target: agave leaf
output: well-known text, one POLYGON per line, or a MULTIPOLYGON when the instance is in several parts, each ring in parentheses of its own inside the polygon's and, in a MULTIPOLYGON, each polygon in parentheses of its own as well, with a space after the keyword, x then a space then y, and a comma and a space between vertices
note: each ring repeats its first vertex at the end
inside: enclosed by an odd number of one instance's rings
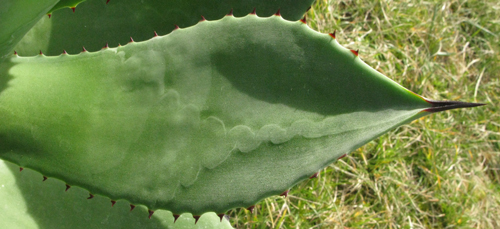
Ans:
POLYGON ((22 57, 15 56, 1 66, 8 78, 0 95, 0 157, 48 176, 60 179, 72 186, 80 186, 92 193, 144 205, 153 210, 166 209, 178 214, 188 212, 198 215, 210 211, 221 213, 235 207, 247 207, 266 197, 279 194, 337 159, 395 127, 451 105, 447 103, 430 102, 402 87, 368 66, 353 52, 340 46, 332 36, 315 32, 301 22, 288 22, 277 16, 266 18, 249 15, 242 18, 226 17, 217 21, 205 21, 186 29, 175 30, 169 35, 96 52, 84 52, 77 55, 22 57))
POLYGON ((10 54, 16 45, 23 37, 49 9, 53 7, 59 0, 25 0, 21 1, 15 0, 1 0, 0 5, 0 64, 10 54))
POLYGON ((0 198, 3 202, 0 206, 0 221, 3 228, 22 228, 26 229, 33 228, 179 228, 232 228, 227 220, 220 222, 220 218, 214 213, 203 214, 195 225, 195 219, 188 214, 184 214, 174 223, 174 218, 170 212, 160 210, 155 212, 149 220, 147 208, 139 206, 129 213, 129 204, 124 201, 119 201, 112 207, 108 198, 97 196, 88 201, 88 192, 77 187, 73 187, 67 191, 64 191, 64 183, 55 179, 48 179, 42 182, 42 177, 39 173, 26 169, 19 173, 19 166, 0 160, 0 198))
MULTIPOLYGON (((59 55, 64 48, 69 54, 81 52, 83 46, 90 51, 95 51, 99 50, 108 43, 111 46, 116 46, 120 43, 124 45, 130 41, 131 37, 136 41, 142 41, 150 38, 156 32, 161 35, 171 32, 176 26, 185 27, 191 26, 202 20, 202 16, 208 20, 220 19, 231 11, 236 16, 243 16, 255 9, 258 16, 271 16, 279 10, 285 19, 292 20, 299 20, 307 9, 312 4, 313 0, 292 1, 288 0, 248 0, 244 1, 236 0, 151 0, 147 1, 127 0, 113 0, 106 4, 107 0, 89 0, 78 5, 74 13, 70 10, 60 10, 53 13, 50 19, 47 17, 40 21, 30 34, 15 49, 20 55, 35 55, 41 51, 48 55, 59 55)), ((68 0, 64 2, 78 2, 81 0, 68 0)))

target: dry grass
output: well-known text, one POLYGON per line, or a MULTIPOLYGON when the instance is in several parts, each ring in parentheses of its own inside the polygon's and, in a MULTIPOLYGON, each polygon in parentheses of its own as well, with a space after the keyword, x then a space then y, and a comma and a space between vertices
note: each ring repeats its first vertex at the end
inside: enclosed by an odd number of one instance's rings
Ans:
POLYGON ((498 76, 500 65, 500 4, 497 0, 474 1, 445 0, 437 1, 413 1, 368 0, 336 1, 317 0, 312 9, 308 13, 308 24, 314 29, 325 33, 337 30, 337 40, 346 47, 360 50, 360 57, 371 66, 413 91, 426 97, 438 100, 459 100, 485 102, 488 106, 439 113, 418 120, 389 133, 365 146, 322 171, 317 179, 306 181, 292 189, 288 198, 276 197, 267 199, 258 204, 253 213, 242 209, 231 212, 232 223, 241 228, 500 228, 500 118, 498 112, 500 93, 500 81, 498 76))

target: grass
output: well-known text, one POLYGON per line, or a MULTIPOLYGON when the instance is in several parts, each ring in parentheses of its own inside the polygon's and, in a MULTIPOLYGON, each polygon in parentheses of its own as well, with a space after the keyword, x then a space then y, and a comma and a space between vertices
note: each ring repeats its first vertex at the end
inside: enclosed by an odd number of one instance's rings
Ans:
POLYGON ((498 111, 500 95, 499 65, 500 55, 500 3, 495 0, 476 1, 442 0, 426 1, 354 0, 337 1, 317 0, 307 15, 309 27, 324 33, 337 31, 337 40, 346 47, 360 50, 360 57, 371 66, 413 91, 426 97, 437 100, 457 100, 488 103, 484 107, 449 111, 431 115, 399 128, 375 140, 321 171, 318 178, 306 181, 292 188, 288 197, 271 197, 257 204, 253 213, 244 209, 236 209, 229 213, 232 224, 239 228, 500 228, 500 119, 498 111))

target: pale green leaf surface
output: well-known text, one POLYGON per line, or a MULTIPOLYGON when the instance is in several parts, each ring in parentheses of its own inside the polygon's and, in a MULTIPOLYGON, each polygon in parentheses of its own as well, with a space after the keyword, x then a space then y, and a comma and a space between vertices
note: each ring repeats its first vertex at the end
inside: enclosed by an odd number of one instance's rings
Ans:
POLYGON ((14 57, 0 68, 8 70, 9 79, 0 94, 0 157, 86 189, 92 193, 145 205, 151 209, 166 209, 177 213, 190 212, 197 215, 210 211, 221 213, 235 207, 247 207, 268 196, 279 194, 340 157, 397 126, 428 114, 422 110, 431 107, 429 103, 372 69, 328 35, 315 32, 300 22, 287 22, 280 17, 262 18, 251 15, 242 18, 226 17, 218 21, 206 21, 189 28, 177 30, 166 36, 98 52, 52 57, 14 57))
MULTIPOLYGON (((161 35, 171 32, 177 25, 183 28, 194 25, 204 17, 209 20, 220 19, 232 9, 235 16, 244 16, 250 13, 255 8, 258 16, 270 16, 280 10, 284 18, 290 20, 298 20, 302 18, 308 7, 312 4, 313 0, 247 0, 243 1, 237 0, 156 0, 143 1, 131 0, 111 0, 107 5, 105 0, 88 0, 78 5, 74 13, 69 9, 64 9, 53 12, 50 20, 46 18, 38 23, 33 32, 25 37, 30 42, 23 42, 14 49, 22 55, 33 55, 38 54, 40 50, 47 55, 59 55, 64 49, 69 53, 79 53, 83 46, 90 51, 97 51, 107 44, 111 46, 116 46, 120 43, 124 45, 129 42, 131 36, 136 41, 141 41, 149 39, 154 36, 154 31, 161 35)), ((73 2, 79 0, 67 0, 73 2)))
POLYGON ((124 201, 119 201, 112 207, 108 198, 97 196, 90 200, 86 199, 89 192, 77 187, 72 187, 66 192, 64 183, 55 179, 49 179, 42 182, 42 177, 39 173, 26 169, 19 173, 19 168, 11 163, 0 160, 0 213, 0 222, 2 228, 14 229, 19 228, 25 229, 36 228, 69 228, 74 229, 83 228, 87 229, 98 228, 170 228, 174 229, 219 228, 232 228, 227 220, 220 221, 219 217, 213 213, 204 214, 195 226, 194 219, 190 214, 184 214, 174 223, 174 219, 171 213, 163 210, 156 211, 149 220, 147 208, 139 206, 129 213, 128 203, 124 201))
POLYGON ((0 0, 0 63, 11 54, 12 50, 23 37, 37 22, 42 16, 46 14, 48 10, 58 2, 58 0, 0 0))

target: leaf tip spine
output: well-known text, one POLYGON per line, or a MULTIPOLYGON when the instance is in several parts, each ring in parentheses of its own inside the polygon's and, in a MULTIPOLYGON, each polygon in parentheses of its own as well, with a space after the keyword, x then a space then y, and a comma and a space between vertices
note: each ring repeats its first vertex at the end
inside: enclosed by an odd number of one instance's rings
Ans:
POLYGON ((485 103, 472 103, 456 101, 437 101, 425 99, 428 103, 430 103, 432 107, 422 110, 424 111, 432 113, 443 111, 460 108, 468 108, 486 105, 485 103))

